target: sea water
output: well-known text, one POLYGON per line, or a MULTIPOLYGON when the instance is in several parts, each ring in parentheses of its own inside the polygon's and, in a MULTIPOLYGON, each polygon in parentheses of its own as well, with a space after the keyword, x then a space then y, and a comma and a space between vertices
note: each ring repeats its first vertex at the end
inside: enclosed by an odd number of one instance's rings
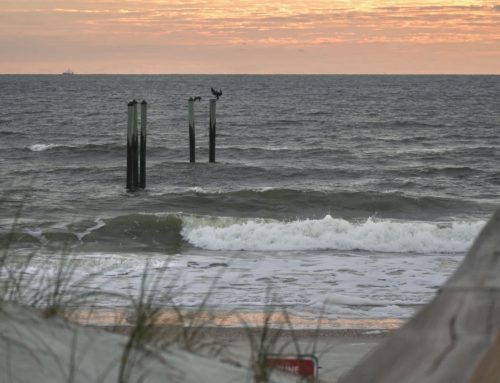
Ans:
MULTIPOLYGON (((139 285, 147 264, 150 277, 163 277, 154 287, 160 293, 175 288, 175 305, 195 308, 211 292, 206 305, 219 310, 262 310, 271 304, 283 306, 298 316, 313 317, 320 311, 329 318, 406 319, 432 298, 441 284, 454 272, 482 227, 500 203, 500 76, 69 76, 0 76, 0 176, 1 182, 0 245, 14 257, 37 254, 27 273, 55 270, 65 256, 77 261, 75 276, 91 276, 85 287, 122 294, 139 285), (148 101, 148 160, 147 189, 133 194, 125 190, 127 102, 133 99, 148 101), (217 106, 217 163, 208 165, 208 103, 211 87, 224 90, 217 106), (197 164, 189 164, 187 101, 192 96, 202 96, 202 103, 196 103, 197 164)), ((110 307, 123 304, 120 298, 103 296, 98 304, 110 307)))

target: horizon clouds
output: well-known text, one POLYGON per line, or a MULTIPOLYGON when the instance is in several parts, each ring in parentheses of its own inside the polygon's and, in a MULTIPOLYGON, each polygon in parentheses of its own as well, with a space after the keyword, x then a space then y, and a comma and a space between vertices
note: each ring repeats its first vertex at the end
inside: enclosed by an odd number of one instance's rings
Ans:
POLYGON ((215 0, 208 4, 198 0, 102 0, 46 1, 26 0, 22 2, 6 0, 0 6, 0 43, 3 59, 0 63, 0 73, 59 73, 69 66, 79 73, 391 73, 500 73, 500 5, 493 1, 437 0, 415 1, 406 0, 356 1, 341 0, 281 1, 215 0))

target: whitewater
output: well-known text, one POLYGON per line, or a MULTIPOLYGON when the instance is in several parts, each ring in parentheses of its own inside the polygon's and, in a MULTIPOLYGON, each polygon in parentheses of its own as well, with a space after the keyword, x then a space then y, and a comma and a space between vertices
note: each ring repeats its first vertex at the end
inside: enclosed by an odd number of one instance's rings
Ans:
POLYGON ((352 222, 342 219, 336 219, 328 215, 320 220, 303 220, 288 222, 283 222, 264 220, 239 220, 239 222, 225 218, 212 219, 188 218, 183 219, 182 236, 194 246, 211 250, 255 250, 259 251, 312 250, 362 250, 390 253, 462 253, 468 250, 473 240, 484 225, 485 221, 469 222, 433 223, 425 222, 402 222, 369 218, 363 222, 352 222))

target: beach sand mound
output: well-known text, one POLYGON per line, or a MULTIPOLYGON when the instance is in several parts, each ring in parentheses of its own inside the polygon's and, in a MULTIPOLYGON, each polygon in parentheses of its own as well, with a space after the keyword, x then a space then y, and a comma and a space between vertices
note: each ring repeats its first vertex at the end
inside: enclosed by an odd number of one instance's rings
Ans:
MULTIPOLYGON (((2 303, 0 307, 0 383, 23 382, 51 383, 64 382, 80 383, 97 382, 119 382, 123 351, 128 337, 66 322, 60 318, 44 319, 37 311, 12 304, 2 303)), ((184 382, 188 383, 253 382, 253 376, 250 370, 192 354, 172 346, 166 351, 151 350, 133 352, 121 381, 134 382, 184 382)), ((272 382, 294 382, 293 377, 275 374, 272 382)))

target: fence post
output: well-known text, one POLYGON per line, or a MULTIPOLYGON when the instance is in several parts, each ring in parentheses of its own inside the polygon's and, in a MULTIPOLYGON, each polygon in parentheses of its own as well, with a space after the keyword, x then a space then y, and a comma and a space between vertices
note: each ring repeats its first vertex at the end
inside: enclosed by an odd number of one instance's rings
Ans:
POLYGON ((216 99, 210 99, 209 130, 209 162, 213 163, 214 161, 215 163, 215 152, 216 130, 216 99))
POLYGON ((146 154, 147 132, 147 103, 144 99, 141 104, 141 120, 140 143, 140 178, 139 187, 145 190, 146 184, 146 154))

